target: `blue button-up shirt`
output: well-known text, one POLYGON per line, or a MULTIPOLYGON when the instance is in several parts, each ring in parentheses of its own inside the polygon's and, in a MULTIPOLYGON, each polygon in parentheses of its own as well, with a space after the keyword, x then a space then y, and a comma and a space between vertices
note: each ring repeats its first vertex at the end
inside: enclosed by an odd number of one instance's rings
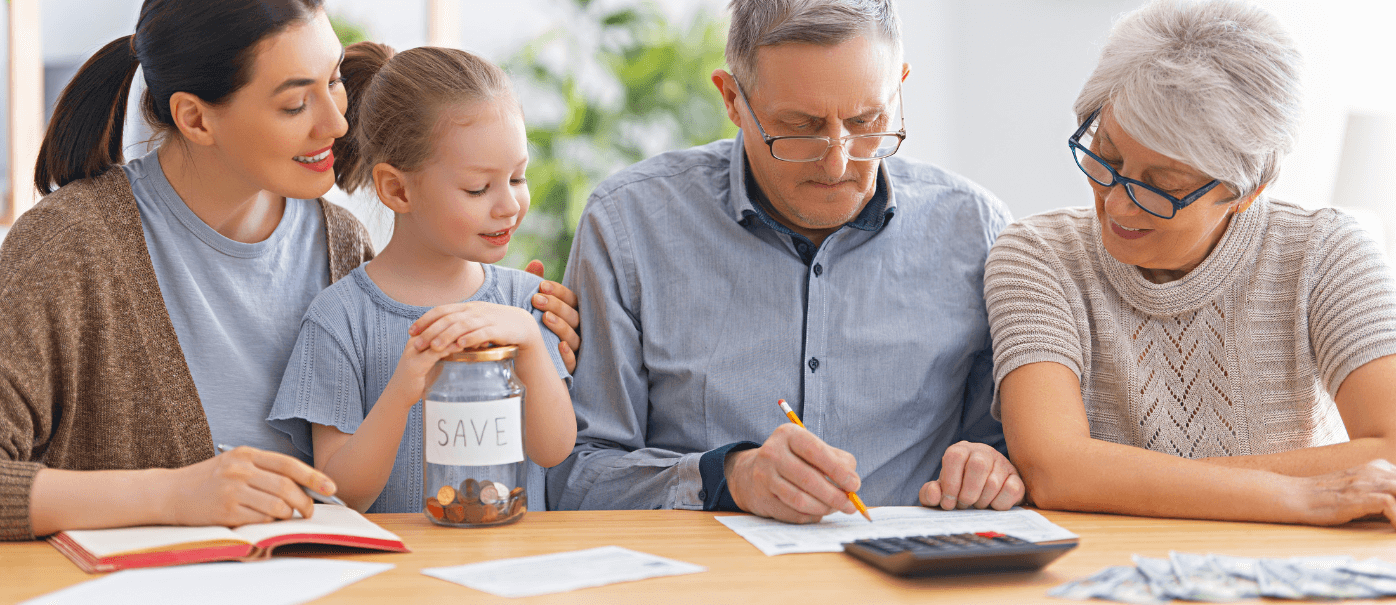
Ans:
POLYGON ((574 454, 548 472, 547 498, 552 509, 712 508, 718 495, 705 492, 703 455, 738 443, 763 441, 786 419, 775 401, 786 398, 814 434, 857 457, 863 499, 870 505, 915 505, 921 484, 937 477, 944 448, 964 438, 1004 449, 1001 425, 991 417, 992 354, 982 287, 984 262, 993 240, 1011 219, 1003 204, 974 183, 930 165, 895 157, 882 161, 878 192, 856 219, 828 236, 819 247, 771 220, 749 194, 743 148, 726 139, 701 147, 659 155, 620 172, 597 187, 581 217, 564 283, 578 293, 584 345, 574 377, 573 399, 579 428, 574 454))

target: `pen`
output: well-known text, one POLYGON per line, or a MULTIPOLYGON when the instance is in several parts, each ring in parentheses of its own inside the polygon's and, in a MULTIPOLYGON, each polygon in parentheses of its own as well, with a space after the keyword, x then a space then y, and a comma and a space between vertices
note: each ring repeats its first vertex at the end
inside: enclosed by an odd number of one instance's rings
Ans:
MULTIPOLYGON (((791 421, 801 428, 805 428, 804 424, 789 405, 784 399, 779 399, 777 403, 791 421)), ((849 499, 863 516, 870 522, 872 522, 869 512, 857 494, 853 491, 846 492, 849 499)))
MULTIPOLYGON (((337 497, 332 495, 326 495, 316 492, 305 486, 301 485, 301 489, 314 500, 322 503, 331 504, 347 507, 346 503, 337 497)), ((231 447, 223 444, 217 444, 215 449, 221 454, 231 450, 231 447)))

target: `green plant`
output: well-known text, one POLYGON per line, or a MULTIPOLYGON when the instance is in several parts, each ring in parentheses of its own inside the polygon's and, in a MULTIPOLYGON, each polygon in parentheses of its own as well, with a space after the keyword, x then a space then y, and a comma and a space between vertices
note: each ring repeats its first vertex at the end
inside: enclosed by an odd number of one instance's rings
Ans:
POLYGON ((330 15, 329 19, 333 30, 338 39, 343 46, 347 46, 351 44, 367 40, 369 39, 367 28, 351 21, 345 17, 334 15, 330 15))
POLYGON ((527 173, 533 206, 504 264, 519 267, 533 257, 544 261, 550 279, 561 280, 579 216, 593 187, 617 170, 663 151, 703 144, 736 135, 736 128, 727 118, 723 102, 709 79, 712 71, 724 65, 726 22, 701 11, 686 28, 671 24, 654 4, 646 2, 622 9, 606 9, 589 0, 570 0, 578 18, 532 42, 504 65, 522 82, 521 95, 548 94, 564 108, 556 121, 531 119, 528 129, 531 158, 527 173), (608 97, 595 92, 597 82, 582 81, 579 72, 613 78, 621 93, 608 97), (545 60, 559 55, 566 60, 545 60))

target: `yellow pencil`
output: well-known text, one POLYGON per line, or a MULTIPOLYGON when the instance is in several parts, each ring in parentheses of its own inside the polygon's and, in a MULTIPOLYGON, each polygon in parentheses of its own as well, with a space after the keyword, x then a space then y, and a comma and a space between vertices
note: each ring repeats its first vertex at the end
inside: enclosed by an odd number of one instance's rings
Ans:
MULTIPOLYGON (((846 492, 848 497, 858 510, 868 521, 873 522, 868 511, 868 510, 854 490, 846 492)), ((779 399, 777 403, 791 421, 802 428, 806 428, 804 424, 789 405, 784 399, 779 399)))

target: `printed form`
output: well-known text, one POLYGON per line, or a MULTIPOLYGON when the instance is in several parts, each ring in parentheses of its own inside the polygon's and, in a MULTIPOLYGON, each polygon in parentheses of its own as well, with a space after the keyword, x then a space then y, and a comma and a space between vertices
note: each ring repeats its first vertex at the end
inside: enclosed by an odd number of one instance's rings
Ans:
POLYGON ((833 513, 817 523, 804 525, 791 524, 771 519, 752 516, 717 516, 717 520, 745 539, 768 556, 799 553, 826 552, 842 552, 844 543, 862 539, 952 534, 995 531, 1031 542, 1045 542, 1078 538, 1075 534, 1051 522, 1036 512, 1017 507, 1007 511, 979 510, 946 511, 918 506, 871 507, 872 524, 858 514, 833 513))

